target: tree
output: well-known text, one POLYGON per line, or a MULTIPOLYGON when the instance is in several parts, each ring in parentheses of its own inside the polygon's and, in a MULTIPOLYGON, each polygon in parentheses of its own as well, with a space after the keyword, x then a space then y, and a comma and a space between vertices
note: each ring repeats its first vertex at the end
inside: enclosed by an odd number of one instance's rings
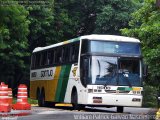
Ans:
POLYGON ((30 52, 32 52, 35 47, 42 47, 48 45, 47 43, 51 43, 52 39, 54 38, 53 34, 54 30, 54 26, 52 24, 53 20, 54 22, 53 5, 53 0, 47 0, 43 2, 39 1, 39 4, 35 4, 33 0, 29 0, 29 3, 32 3, 33 1, 33 4, 29 4, 26 8, 29 12, 28 20, 29 19, 31 23, 29 26, 30 34, 29 32, 28 39, 30 47, 30 52))
POLYGON ((120 34, 119 29, 121 29, 127 27, 128 27, 128 23, 130 19, 131 19, 130 14, 134 11, 139 7, 139 4, 137 4, 138 0, 120 0, 102 0, 98 2, 102 3, 98 6, 98 8, 100 12, 97 13, 96 26, 95 33, 106 34, 113 34, 115 35, 120 34))
POLYGON ((0 24, 0 62, 1 64, 0 69, 1 73, 0 78, 2 81, 11 82, 11 84, 14 80, 16 84, 16 80, 17 82, 19 77, 21 80, 20 76, 22 76, 24 69, 25 71, 26 65, 24 61, 24 60, 28 55, 29 57, 29 52, 27 51, 28 47, 28 43, 27 38, 28 32, 29 34, 28 26, 30 22, 27 19, 28 13, 23 6, 17 4, 19 3, 15 2, 14 3, 13 5, 11 0, 10 2, 9 0, 7 1, 3 1, 0 8, 0 17, 1 15, 0 24))
POLYGON ((156 0, 145 0, 145 1, 142 7, 137 11, 132 14, 132 19, 129 23, 130 28, 126 28, 121 30, 124 35, 126 35, 138 38, 140 39, 142 43, 142 47, 144 59, 147 64, 148 64, 149 70, 149 78, 147 82, 150 84, 155 85, 159 85, 160 73, 160 61, 159 63, 160 55, 160 15, 160 10, 155 4, 156 0))
POLYGON ((119 29, 123 28, 124 27, 128 27, 128 22, 130 19, 130 15, 133 11, 139 7, 139 0, 135 0, 131 1, 127 0, 102 0, 98 1, 92 0, 83 0, 79 1, 75 0, 68 0, 64 1, 55 1, 55 17, 56 15, 55 23, 56 21, 55 27, 58 28, 58 33, 65 38, 70 38, 78 36, 96 33, 103 34, 120 34, 119 29))

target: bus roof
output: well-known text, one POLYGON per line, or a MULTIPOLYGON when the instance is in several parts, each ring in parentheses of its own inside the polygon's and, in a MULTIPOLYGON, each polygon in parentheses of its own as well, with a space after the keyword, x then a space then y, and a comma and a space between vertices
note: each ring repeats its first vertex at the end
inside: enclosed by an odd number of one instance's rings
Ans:
POLYGON ((44 47, 38 47, 33 50, 33 52, 36 52, 52 48, 66 44, 70 43, 84 39, 92 40, 96 40, 109 41, 125 42, 129 42, 140 43, 140 42, 139 40, 134 38, 121 36, 113 35, 102 35, 95 34, 91 35, 87 35, 79 37, 73 39, 58 43, 44 47))
POLYGON ((119 42, 117 41, 122 42, 134 42, 138 43, 141 42, 137 39, 130 37, 121 36, 115 35, 100 35, 95 34, 91 35, 81 36, 81 39, 96 40, 112 41, 116 41, 119 42))

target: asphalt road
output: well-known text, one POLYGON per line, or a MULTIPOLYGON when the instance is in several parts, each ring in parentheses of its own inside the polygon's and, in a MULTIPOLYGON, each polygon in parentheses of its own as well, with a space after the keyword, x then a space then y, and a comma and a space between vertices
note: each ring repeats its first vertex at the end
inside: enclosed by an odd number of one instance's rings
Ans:
POLYGON ((71 110, 71 108, 65 107, 48 108, 46 107, 32 107, 32 110, 28 112, 29 114, 25 116, 1 116, 1 119, 4 120, 129 120, 127 119, 134 120, 147 120, 145 119, 151 120, 155 118, 155 113, 156 109, 146 108, 137 108, 125 107, 124 109, 124 113, 116 113, 116 108, 90 108, 88 107, 83 110, 79 111, 71 110))

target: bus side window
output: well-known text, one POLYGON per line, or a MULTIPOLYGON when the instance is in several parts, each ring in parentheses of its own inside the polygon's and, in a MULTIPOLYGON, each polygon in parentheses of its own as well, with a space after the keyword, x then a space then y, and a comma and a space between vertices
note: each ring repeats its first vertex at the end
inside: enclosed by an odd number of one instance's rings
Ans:
POLYGON ((55 52, 54 50, 51 50, 51 59, 50 66, 52 63, 53 65, 55 61, 54 58, 55 54, 54 56, 55 52))
POLYGON ((52 57, 54 57, 53 64, 56 64, 58 60, 57 59, 57 50, 55 48, 54 52, 54 56, 52 57))
POLYGON ((75 46, 75 61, 77 62, 78 61, 79 49, 79 44, 75 46))
POLYGON ((74 44, 71 48, 70 55, 70 61, 73 62, 74 60, 74 55, 75 57, 74 51, 75 47, 74 44))
POLYGON ((59 49, 55 49, 55 50, 54 54, 55 52, 54 58, 55 60, 55 64, 60 64, 62 61, 61 53, 62 55, 61 49, 57 48, 59 49))
POLYGON ((35 68, 35 55, 34 53, 31 57, 31 68, 35 68))
POLYGON ((69 61, 69 52, 70 54, 68 46, 65 46, 62 50, 62 62, 64 63, 68 63, 69 61))
POLYGON ((53 51, 48 51, 47 54, 47 65, 51 65, 53 61, 52 52, 53 51))
POLYGON ((65 61, 65 47, 63 47, 61 52, 60 61, 62 63, 66 62, 65 61))
POLYGON ((69 61, 69 54, 70 53, 69 49, 70 51, 69 47, 66 47, 65 58, 67 64, 69 61))
POLYGON ((71 55, 70 58, 71 56, 71 61, 73 62, 77 62, 78 60, 79 48, 79 44, 74 44, 71 49, 71 53, 70 51, 71 55))
POLYGON ((45 51, 46 52, 42 52, 41 55, 41 64, 39 65, 43 66, 47 64, 47 52, 45 51))
POLYGON ((70 62, 74 62, 72 61, 72 57, 73 53, 72 55, 73 47, 74 46, 70 46, 70 47, 69 60, 70 62))
POLYGON ((58 50, 58 64, 61 64, 62 62, 62 55, 64 52, 64 50, 60 48, 58 50))
POLYGON ((76 47, 74 45, 72 55, 72 60, 75 61, 76 61, 76 47))
POLYGON ((35 65, 36 68, 40 66, 40 53, 36 53, 35 56, 36 56, 35 65))

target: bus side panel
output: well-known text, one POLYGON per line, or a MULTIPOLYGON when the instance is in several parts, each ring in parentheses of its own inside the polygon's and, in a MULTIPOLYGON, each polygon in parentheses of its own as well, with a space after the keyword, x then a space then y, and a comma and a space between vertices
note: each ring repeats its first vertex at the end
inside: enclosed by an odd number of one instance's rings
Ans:
POLYGON ((53 80, 51 80, 47 81, 47 86, 45 88, 45 100, 48 101, 55 101, 56 89, 57 89, 58 79, 60 75, 61 67, 60 66, 56 67, 56 70, 55 71, 53 80))
POLYGON ((44 88, 45 96, 45 101, 52 101, 52 103, 55 99, 56 90, 59 77, 61 69, 60 65, 59 67, 50 68, 50 70, 53 70, 53 74, 52 79, 51 77, 49 81, 48 78, 44 77, 40 77, 40 74, 42 70, 46 70, 48 69, 34 70, 34 72, 37 72, 38 76, 32 80, 30 82, 30 97, 33 99, 37 99, 37 89, 39 88, 41 92, 42 88, 44 88))
POLYGON ((79 75, 79 70, 78 66, 73 64, 71 70, 70 69, 70 74, 68 83, 65 96, 64 102, 67 103, 71 103, 71 96, 73 87, 75 87, 77 91, 78 97, 78 103, 81 104, 85 104, 87 102, 86 95, 86 88, 83 87, 85 86, 82 86, 79 75))
POLYGON ((73 63, 71 69, 72 70, 70 70, 68 84, 66 90, 64 101, 66 103, 71 103, 71 94, 73 86, 75 86, 75 85, 77 81, 75 79, 76 75, 77 77, 77 73, 78 69, 77 71, 78 67, 76 65, 75 67, 73 63))
MULTIPOLYGON (((35 81, 30 81, 30 98, 35 99, 37 99, 37 89, 39 88, 41 92, 42 88, 46 88, 47 86, 47 81, 45 80, 33 80, 35 81)), ((50 79, 50 81, 51 81, 51 80, 50 79)))
POLYGON ((55 101, 58 102, 64 102, 64 99, 67 86, 69 77, 70 69, 71 69, 71 65, 66 65, 62 66, 62 67, 59 78, 56 91, 55 101))
POLYGON ((37 90, 37 85, 38 87, 37 82, 38 81, 30 81, 30 98, 35 99, 37 99, 37 94, 36 96, 37 90))

